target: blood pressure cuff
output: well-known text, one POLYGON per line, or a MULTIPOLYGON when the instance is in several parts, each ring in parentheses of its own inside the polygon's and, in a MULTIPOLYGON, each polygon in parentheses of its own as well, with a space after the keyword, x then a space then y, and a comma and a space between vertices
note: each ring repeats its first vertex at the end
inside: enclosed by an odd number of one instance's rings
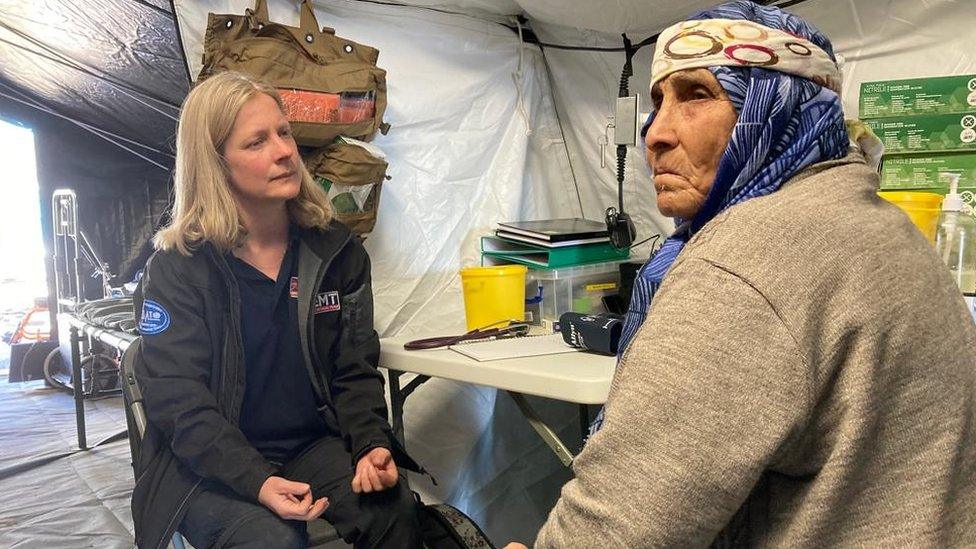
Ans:
POLYGON ((564 340, 568 345, 597 353, 609 355, 616 355, 623 326, 623 317, 619 315, 607 314, 596 315, 568 312, 561 315, 559 321, 560 331, 564 340))

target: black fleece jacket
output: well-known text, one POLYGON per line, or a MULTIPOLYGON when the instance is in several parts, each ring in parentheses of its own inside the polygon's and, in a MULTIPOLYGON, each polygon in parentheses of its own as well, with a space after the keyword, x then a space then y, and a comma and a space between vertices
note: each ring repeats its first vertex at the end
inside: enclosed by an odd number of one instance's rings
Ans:
MULTIPOLYGON (((137 481, 131 501, 138 547, 163 548, 181 521, 187 501, 203 478, 219 481, 243 497, 255 501, 262 483, 276 470, 247 440, 238 426, 245 385, 245 369, 241 339, 239 294, 236 282, 223 255, 212 244, 203 243, 188 257, 175 252, 156 252, 150 259, 133 302, 143 338, 133 369, 143 395, 149 425, 136 466, 137 481)), ((377 369, 380 344, 373 326, 373 308, 369 258, 359 240, 335 221, 328 230, 303 229, 299 248, 298 291, 299 328, 305 365, 324 421, 334 431, 342 433, 355 460, 371 447, 390 447, 399 466, 422 472, 396 440, 388 423, 381 375, 377 369)))

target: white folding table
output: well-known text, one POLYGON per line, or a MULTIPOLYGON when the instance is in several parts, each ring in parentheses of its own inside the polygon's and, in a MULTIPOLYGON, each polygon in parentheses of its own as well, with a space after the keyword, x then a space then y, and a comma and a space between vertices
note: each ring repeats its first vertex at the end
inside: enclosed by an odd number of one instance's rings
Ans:
POLYGON ((615 366, 615 358, 591 353, 579 352, 480 362, 447 348, 428 350, 405 350, 403 344, 417 337, 382 338, 379 366, 388 370, 392 421, 395 433, 403 442, 403 405, 406 398, 421 384, 433 377, 475 384, 505 390, 510 394, 532 426, 565 465, 570 466, 574 456, 556 434, 552 428, 541 419, 524 396, 532 395, 579 404, 581 436, 585 436, 589 426, 588 405, 602 404, 606 401, 615 366), (401 388, 400 377, 408 373, 418 375, 401 388))

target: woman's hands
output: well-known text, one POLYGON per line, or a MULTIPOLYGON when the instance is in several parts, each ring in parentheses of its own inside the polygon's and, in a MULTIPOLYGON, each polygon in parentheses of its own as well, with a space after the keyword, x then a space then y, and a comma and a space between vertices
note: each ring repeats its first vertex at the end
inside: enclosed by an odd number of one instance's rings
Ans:
MULTIPOLYGON (((328 499, 324 497, 314 500, 310 485, 305 483, 292 481, 276 476, 270 476, 263 482, 258 495, 258 501, 283 519, 309 521, 318 518, 328 506, 328 499)), ((398 480, 398 472, 389 449, 378 447, 371 450, 361 458, 357 464, 355 474, 352 480, 352 488, 355 493, 367 493, 385 490, 394 487, 398 480)))
POLYGON ((258 496, 258 501, 283 519, 310 521, 319 517, 328 506, 328 500, 324 497, 314 501, 310 486, 305 483, 291 481, 277 476, 269 476, 261 487, 258 496))
POLYGON ((398 480, 398 472, 389 449, 378 447, 372 449, 359 460, 356 466, 356 471, 351 483, 353 492, 358 493, 367 493, 384 490, 395 486, 398 480))

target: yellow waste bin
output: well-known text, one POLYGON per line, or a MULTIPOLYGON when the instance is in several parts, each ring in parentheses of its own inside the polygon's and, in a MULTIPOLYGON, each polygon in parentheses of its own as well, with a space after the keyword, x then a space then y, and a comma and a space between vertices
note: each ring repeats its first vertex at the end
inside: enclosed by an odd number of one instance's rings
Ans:
POLYGON ((460 270, 464 301, 467 330, 481 328, 508 320, 523 321, 525 306, 525 279, 527 268, 522 265, 505 265, 503 266, 477 267, 464 268, 460 270))
POLYGON ((936 230, 942 199, 941 195, 929 192, 903 191, 884 191, 877 194, 897 206, 905 212, 913 223, 930 241, 934 243, 936 230))

